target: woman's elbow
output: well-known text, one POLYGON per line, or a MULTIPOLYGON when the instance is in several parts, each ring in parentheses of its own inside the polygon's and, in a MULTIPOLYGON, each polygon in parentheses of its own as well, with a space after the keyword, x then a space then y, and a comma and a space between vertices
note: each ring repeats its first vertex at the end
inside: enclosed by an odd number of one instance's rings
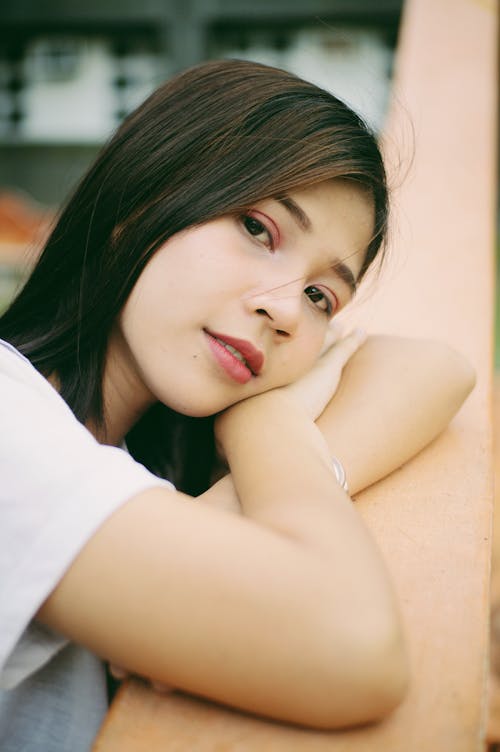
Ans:
POLYGON ((353 639, 352 644, 347 648, 343 659, 341 672, 343 675, 339 682, 339 669, 338 656, 330 659, 330 670, 325 663, 324 685, 321 691, 323 701, 310 708, 311 712, 310 725, 317 728, 329 730, 371 723, 380 721, 397 707, 406 695, 409 683, 409 668, 406 647, 400 629, 397 627, 382 636, 370 635, 366 638, 353 639))
POLYGON ((447 373, 450 383, 454 388, 455 395, 460 404, 465 400, 476 384, 476 372, 469 360, 462 354, 450 346, 441 345, 442 351, 442 362, 441 367, 447 373))
MULTIPOLYGON (((396 630, 386 638, 376 641, 365 650, 364 657, 365 666, 360 678, 359 696, 360 704, 360 717, 358 722, 372 722, 380 720, 394 710, 401 702, 405 696, 409 685, 409 664, 406 646, 400 631, 396 630)), ((359 649, 362 657, 363 650, 359 649)))

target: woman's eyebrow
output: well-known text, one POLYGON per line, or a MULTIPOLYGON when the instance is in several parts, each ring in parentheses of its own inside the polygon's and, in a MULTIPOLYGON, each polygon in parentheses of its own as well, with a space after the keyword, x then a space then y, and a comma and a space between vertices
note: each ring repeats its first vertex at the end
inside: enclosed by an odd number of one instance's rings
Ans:
POLYGON ((287 196, 278 197, 277 201, 285 207, 301 227, 304 231, 310 231, 312 227, 312 224, 309 218, 301 208, 294 200, 287 196))
POLYGON ((357 290, 357 283, 352 271, 349 266, 337 259, 332 265, 331 269, 349 288, 352 296, 354 296, 357 290))
MULTIPOLYGON (((288 196, 278 197, 277 201, 285 207, 291 215, 304 231, 310 231, 313 227, 310 219, 300 206, 292 199, 288 196)), ((356 293, 357 287, 357 282, 349 266, 337 259, 331 266, 332 271, 349 287, 352 297, 356 293)))

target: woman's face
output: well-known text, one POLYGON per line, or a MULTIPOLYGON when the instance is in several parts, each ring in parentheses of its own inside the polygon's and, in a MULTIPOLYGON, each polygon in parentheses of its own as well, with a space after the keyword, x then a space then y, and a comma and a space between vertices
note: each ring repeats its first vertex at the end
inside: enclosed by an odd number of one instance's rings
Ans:
POLYGON ((254 204, 241 217, 226 216, 188 229, 173 236, 155 253, 132 290, 111 340, 106 377, 139 412, 156 399, 181 413, 197 416, 211 415, 245 398, 294 381, 312 367, 319 355, 331 319, 351 298, 374 227, 372 202, 365 192, 347 181, 337 180, 310 187, 277 200, 269 199, 254 204))

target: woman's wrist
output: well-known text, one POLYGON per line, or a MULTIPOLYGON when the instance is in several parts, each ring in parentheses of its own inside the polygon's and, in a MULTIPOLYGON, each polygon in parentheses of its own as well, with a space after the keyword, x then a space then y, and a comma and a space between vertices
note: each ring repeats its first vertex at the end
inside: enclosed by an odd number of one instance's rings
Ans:
POLYGON ((279 389, 274 389, 238 402, 228 408, 216 417, 214 425, 215 439, 226 457, 225 443, 232 440, 239 431, 247 429, 250 420, 252 424, 260 423, 263 429, 269 428, 271 415, 277 417, 281 415, 288 416, 295 413, 296 419, 310 425, 315 425, 304 408, 279 389))
POLYGON ((302 406, 297 404, 286 395, 276 390, 238 403, 217 418, 216 431, 217 440, 223 451, 238 489, 241 483, 243 488, 250 486, 254 491, 257 486, 270 487, 280 483, 286 486, 296 483, 301 486, 308 483, 314 485, 318 475, 326 472, 331 479, 335 478, 330 452, 326 441, 314 422, 306 413, 302 406))

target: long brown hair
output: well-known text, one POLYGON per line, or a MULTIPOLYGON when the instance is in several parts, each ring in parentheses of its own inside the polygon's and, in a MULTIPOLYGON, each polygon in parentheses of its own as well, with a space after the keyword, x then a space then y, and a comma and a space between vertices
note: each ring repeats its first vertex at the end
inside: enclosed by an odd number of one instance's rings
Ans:
MULTIPOLYGON (((254 203, 333 178, 353 180, 372 197, 375 211, 375 233, 366 251, 361 277, 382 247, 387 221, 388 203, 384 166, 375 138, 359 117, 335 96, 287 72, 252 62, 228 60, 199 64, 165 83, 125 120, 98 157, 63 210, 27 283, 0 320, 0 336, 15 345, 45 375, 57 373, 61 394, 80 421, 103 421, 102 380, 109 335, 114 322, 148 260, 169 237, 185 228, 228 214, 239 214, 254 203)), ((126 439, 132 453, 159 474, 171 476, 182 489, 195 493, 206 487, 213 456, 210 419, 188 419, 158 404, 145 414, 126 439)))

